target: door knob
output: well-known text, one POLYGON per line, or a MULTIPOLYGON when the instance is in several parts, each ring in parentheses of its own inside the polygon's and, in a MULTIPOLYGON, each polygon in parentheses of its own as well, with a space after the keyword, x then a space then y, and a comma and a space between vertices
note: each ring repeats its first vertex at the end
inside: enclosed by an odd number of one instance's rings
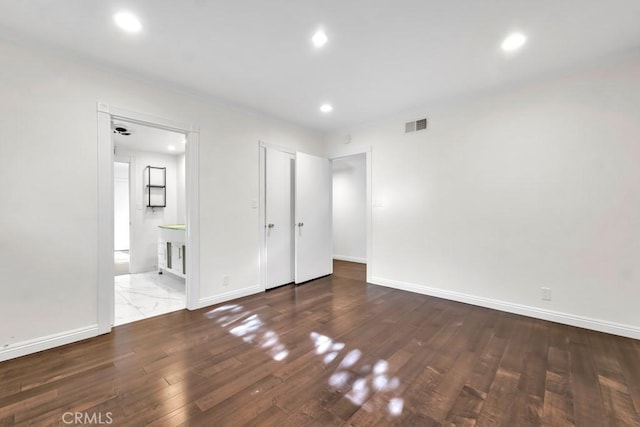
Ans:
POLYGON ((297 225, 300 227, 304 226, 304 223, 303 222, 299 222, 297 225))
POLYGON ((273 228, 275 225, 271 223, 266 226, 269 228, 273 228))

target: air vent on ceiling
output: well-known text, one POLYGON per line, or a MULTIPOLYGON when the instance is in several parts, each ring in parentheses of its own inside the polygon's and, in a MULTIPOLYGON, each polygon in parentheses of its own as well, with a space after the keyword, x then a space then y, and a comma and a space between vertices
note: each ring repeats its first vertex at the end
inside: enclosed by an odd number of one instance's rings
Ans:
POLYGON ((416 123, 413 121, 409 122, 408 121, 405 125, 405 133, 414 132, 416 127, 416 123))
POLYGON ((428 119, 425 118, 414 121, 406 122, 405 125, 405 133, 408 133, 418 131, 426 130, 427 128, 427 120, 428 119))
POLYGON ((113 126, 113 133, 125 136, 131 135, 131 131, 123 125, 115 124, 113 126))

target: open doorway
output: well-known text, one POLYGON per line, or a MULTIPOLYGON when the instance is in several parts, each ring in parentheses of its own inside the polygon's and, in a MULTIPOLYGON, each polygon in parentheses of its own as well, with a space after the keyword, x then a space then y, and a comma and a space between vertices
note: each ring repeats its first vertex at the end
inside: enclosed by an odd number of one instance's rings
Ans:
POLYGON ((367 223, 367 153, 362 153, 343 157, 332 159, 333 209, 333 228, 332 232, 333 242, 333 259, 340 262, 347 262, 363 264, 367 264, 367 223))
POLYGON ((114 325, 119 325, 186 308, 185 282, 186 276, 186 239, 185 160, 186 134, 123 120, 113 120, 111 125, 114 151, 114 237, 114 325))

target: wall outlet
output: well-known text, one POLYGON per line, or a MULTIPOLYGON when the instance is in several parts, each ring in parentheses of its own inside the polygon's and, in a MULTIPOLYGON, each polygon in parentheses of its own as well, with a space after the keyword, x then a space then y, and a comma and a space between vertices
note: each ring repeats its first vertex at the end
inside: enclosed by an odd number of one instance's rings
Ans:
POLYGON ((552 292, 551 288, 547 287, 541 287, 541 299, 545 301, 551 301, 552 299, 552 292))
POLYGON ((222 285, 225 286, 225 287, 229 285, 229 277, 228 275, 224 275, 223 278, 222 285))

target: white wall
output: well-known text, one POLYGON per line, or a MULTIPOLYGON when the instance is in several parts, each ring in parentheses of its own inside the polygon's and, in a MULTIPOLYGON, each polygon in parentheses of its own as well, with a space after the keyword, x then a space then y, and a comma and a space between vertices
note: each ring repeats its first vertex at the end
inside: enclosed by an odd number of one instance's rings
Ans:
POLYGON ((114 250, 129 250, 130 246, 130 235, 129 231, 130 225, 130 220, 129 201, 130 197, 129 186, 129 163, 121 162, 114 162, 114 250))
POLYGON ((366 205, 366 154, 361 154, 332 160, 333 174, 333 258, 341 260, 366 263, 366 222, 367 218, 366 205))
POLYGON ((347 149, 372 147, 373 232, 371 274, 377 283, 561 321, 640 338, 640 182, 640 52, 627 55, 592 68, 563 73, 511 89, 460 99, 333 134, 327 142, 330 156, 339 156, 347 149), (428 115, 429 130, 405 136, 403 122, 428 115), (542 301, 540 288, 552 287, 553 301, 542 301), (346 132, 352 135, 351 147, 343 144, 346 132))
POLYGON ((186 191, 185 193, 186 185, 186 161, 185 154, 181 154, 177 159, 177 216, 176 223, 181 224, 186 224, 186 191))
POLYGON ((149 152, 127 150, 118 148, 117 156, 129 158, 132 166, 131 193, 131 204, 133 208, 131 225, 130 273, 137 273, 151 271, 157 269, 158 239, 158 226, 164 224, 173 224, 178 223, 178 211, 186 209, 179 204, 184 203, 184 199, 179 200, 178 194, 184 194, 184 189, 180 190, 180 184, 184 186, 184 176, 179 178, 180 172, 179 168, 180 156, 149 152), (146 207, 146 184, 145 177, 147 165, 166 168, 166 208, 152 208, 146 207))
POLYGON ((40 52, 5 43, 0 43, 0 162, 0 182, 11 184, 0 186, 3 207, 0 211, 0 275, 2 283, 0 302, 0 360, 43 347, 46 337, 58 343, 89 336, 97 332, 97 101, 175 121, 196 124, 200 129, 200 231, 201 253, 199 294, 203 305, 259 289, 259 244, 258 211, 250 201, 259 199, 258 160, 258 139, 276 143, 314 154, 323 154, 322 135, 257 113, 175 92, 89 66, 79 61, 62 59, 40 52), (222 274, 230 275, 229 286, 222 287, 222 274))

